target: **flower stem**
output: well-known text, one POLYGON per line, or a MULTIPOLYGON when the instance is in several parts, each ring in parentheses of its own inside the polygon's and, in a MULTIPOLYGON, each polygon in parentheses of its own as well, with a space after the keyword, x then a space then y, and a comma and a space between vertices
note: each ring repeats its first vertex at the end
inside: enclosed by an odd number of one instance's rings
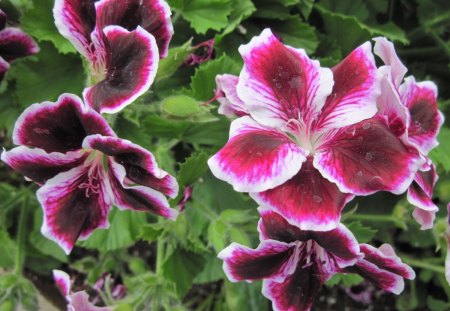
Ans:
POLYGON ((176 11, 172 18, 172 24, 175 24, 181 15, 181 11, 176 11))
POLYGON ((162 273, 162 266, 164 258, 164 253, 165 249, 164 240, 160 238, 157 243, 157 248, 156 269, 156 273, 157 275, 161 275, 162 273))
POLYGON ((426 269, 435 272, 442 274, 445 274, 445 268, 442 266, 435 265, 430 263, 423 260, 417 260, 403 255, 399 257, 407 264, 414 267, 426 269))
POLYGON ((15 275, 19 275, 22 273, 25 256, 25 234, 27 222, 27 213, 28 205, 29 200, 26 194, 22 202, 21 207, 18 226, 17 233, 17 251, 15 261, 15 275))

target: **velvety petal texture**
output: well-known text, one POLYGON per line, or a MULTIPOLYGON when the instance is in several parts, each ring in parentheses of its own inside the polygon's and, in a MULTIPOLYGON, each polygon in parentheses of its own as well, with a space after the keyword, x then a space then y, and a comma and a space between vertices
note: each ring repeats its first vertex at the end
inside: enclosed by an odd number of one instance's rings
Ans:
POLYGON ((262 191, 276 187, 292 177, 299 171, 302 164, 306 159, 307 152, 297 145, 284 133, 259 124, 247 116, 238 119, 232 122, 230 132, 230 138, 227 144, 215 155, 208 162, 209 166, 212 172, 215 176, 232 184, 235 190, 248 192, 251 191, 262 191))
POLYGON ((156 75, 159 59, 158 48, 154 37, 142 28, 140 27, 133 31, 129 31, 119 26, 108 26, 103 29, 105 41, 105 53, 107 57, 105 61, 105 76, 103 80, 84 90, 83 95, 86 103, 101 113, 116 113, 131 103, 138 97, 148 90, 156 75))

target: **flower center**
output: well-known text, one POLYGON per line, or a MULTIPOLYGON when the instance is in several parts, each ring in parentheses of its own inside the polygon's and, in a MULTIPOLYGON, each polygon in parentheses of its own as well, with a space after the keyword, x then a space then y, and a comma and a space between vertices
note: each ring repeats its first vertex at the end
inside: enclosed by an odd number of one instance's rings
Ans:
POLYGON ((85 196, 88 198, 93 195, 99 194, 101 190, 101 183, 103 172, 105 171, 103 163, 105 158, 104 154, 100 152, 96 151, 90 151, 90 153, 83 165, 88 168, 87 177, 87 181, 82 183, 77 187, 80 189, 85 189, 85 196))
POLYGON ((292 140, 298 145, 304 149, 309 151, 312 156, 315 152, 315 144, 311 134, 307 125, 302 121, 298 119, 289 119, 285 126, 285 131, 292 140))

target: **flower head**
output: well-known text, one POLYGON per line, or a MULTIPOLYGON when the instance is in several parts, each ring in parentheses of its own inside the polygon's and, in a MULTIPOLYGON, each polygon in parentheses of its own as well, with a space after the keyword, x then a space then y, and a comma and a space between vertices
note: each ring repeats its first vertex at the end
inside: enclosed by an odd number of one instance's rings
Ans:
POLYGON ((295 49, 281 43, 268 29, 245 45, 241 46, 239 50, 244 60, 244 66, 237 82, 233 77, 219 78, 219 83, 228 82, 227 86, 222 86, 228 103, 221 106, 225 110, 228 104, 231 111, 247 113, 231 123, 229 142, 207 162, 215 176, 230 183, 236 191, 248 192, 261 205, 268 206, 285 217, 289 223, 297 225, 303 230, 330 230, 337 227, 343 207, 355 195, 367 195, 380 191, 388 191, 399 194, 406 190, 424 161, 416 151, 391 132, 385 119, 378 117, 376 100, 380 94, 380 78, 371 49, 371 44, 367 42, 357 48, 340 63, 331 69, 321 67, 318 61, 310 60, 303 49, 295 49), (231 90, 233 82, 236 86, 236 92, 226 90, 231 90))
POLYGON ((113 113, 117 112, 148 90, 156 75, 159 59, 167 55, 168 46, 173 33, 170 17, 170 9, 166 2, 159 0, 134 0, 130 1, 112 0, 56 0, 54 8, 55 23, 61 34, 67 38, 76 48, 90 62, 92 86, 85 89, 83 95, 86 103, 99 112, 113 113))
POLYGON ((85 239, 97 228, 107 228, 109 225, 107 216, 113 204, 122 209, 152 212, 158 215, 172 219, 176 218, 177 211, 170 208, 165 195, 176 197, 178 190, 178 184, 172 176, 159 168, 152 153, 129 141, 118 138, 101 115, 85 105, 78 97, 69 94, 61 95, 56 103, 48 102, 33 105, 24 111, 16 123, 13 135, 14 143, 21 146, 2 153, 1 159, 12 168, 26 177, 42 186, 36 194, 43 208, 44 214, 44 222, 41 230, 44 235, 58 243, 68 254, 78 239, 85 239))
POLYGON ((333 230, 324 232, 302 230, 289 224, 283 217, 267 208, 259 207, 261 218, 259 225, 260 238, 261 242, 257 249, 253 249, 234 243, 229 246, 217 255, 224 261, 224 270, 228 278, 234 282, 244 280, 250 281, 259 279, 263 279, 263 295, 272 301, 274 310, 309 310, 322 284, 337 273, 358 273, 369 281, 385 290, 398 294, 403 290, 404 284, 403 278, 411 279, 415 277, 414 271, 408 266, 402 263, 390 246, 385 245, 377 249, 365 244, 360 245, 350 231, 341 224, 333 230))

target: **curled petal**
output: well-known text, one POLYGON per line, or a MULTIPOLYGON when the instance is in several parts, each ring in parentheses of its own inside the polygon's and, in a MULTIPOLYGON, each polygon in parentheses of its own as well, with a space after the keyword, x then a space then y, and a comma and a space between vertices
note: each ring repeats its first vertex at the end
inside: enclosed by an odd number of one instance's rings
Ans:
POLYGON ((272 306, 274 311, 309 311, 323 282, 320 278, 320 273, 315 265, 304 266, 298 265, 298 266, 295 272, 287 277, 281 282, 269 279, 263 281, 263 287, 262 292, 265 297, 272 301, 272 306))
POLYGON ((83 140, 87 135, 98 134, 116 136, 108 124, 99 114, 92 110, 87 108, 78 96, 67 94, 60 96, 56 103, 50 102, 46 102, 39 104, 34 104, 27 108, 21 115, 16 122, 13 134, 13 140, 15 144, 24 145, 39 148, 44 150, 48 153, 53 152, 66 152, 81 149, 83 140))
POLYGON ((383 37, 379 37, 372 39, 375 41, 374 52, 377 55, 382 59, 385 64, 389 67, 391 80, 396 88, 399 87, 407 71, 407 69, 400 60, 396 54, 395 49, 393 43, 389 41, 383 37))
POLYGON ((408 131, 408 141, 424 154, 426 154, 432 149, 438 145, 436 138, 444 121, 444 115, 438 110, 437 103, 437 86, 432 82, 428 81, 417 83, 413 77, 409 77, 405 79, 405 83, 401 85, 399 89, 402 101, 409 111, 411 116, 408 131))
POLYGON ((314 168, 310 157, 303 165, 298 174, 278 187, 262 192, 249 194, 259 203, 264 206, 268 206, 276 212, 283 216, 290 224, 297 226, 302 230, 308 230, 327 231, 337 227, 341 216, 341 212, 345 204, 353 198, 353 195, 341 193, 336 185, 323 178, 319 171, 314 168))
POLYGON ((437 210, 425 210, 421 208, 417 207, 413 211, 412 215, 415 220, 421 225, 421 230, 427 230, 432 228, 434 223, 435 217, 437 210))
POLYGON ((35 41, 27 34, 20 29, 10 27, 12 28, 6 28, 0 31, 0 56, 8 62, 10 62, 18 58, 19 58, 36 54, 39 50, 39 48, 35 41))
POLYGON ((169 43, 173 34, 173 28, 171 20, 171 13, 169 5, 164 0, 131 0, 127 1, 119 0, 102 0, 96 3, 96 14, 97 26, 101 29, 110 25, 117 25, 125 28, 130 31, 134 30, 139 26, 154 36, 160 53, 159 57, 163 58, 167 56, 169 43))
POLYGON ((69 304, 68 309, 73 308, 72 310, 76 311, 80 310, 81 311, 111 311, 114 309, 111 307, 98 307, 93 305, 89 300, 89 296, 86 291, 80 291, 74 293, 69 296, 68 301, 69 299, 69 304))
POLYGON ((44 215, 44 219, 41 231, 43 235, 59 244, 64 251, 69 254, 78 239, 86 239, 96 228, 108 228, 109 224, 107 217, 112 204, 112 197, 110 188, 108 178, 100 169, 96 170, 86 166, 78 166, 66 172, 61 173, 46 182, 46 184, 37 191, 37 197, 43 209, 44 215))
POLYGON ((261 125, 257 123, 249 117, 245 116, 233 121, 230 130, 230 138, 228 142, 219 152, 209 159, 208 164, 213 174, 218 178, 226 181, 232 185, 236 191, 246 192, 253 191, 263 191, 277 186, 283 183, 297 173, 302 165, 306 158, 306 151, 299 147, 285 134, 281 132, 261 125))
POLYGON ((17 172, 23 175, 27 178, 41 185, 61 172, 67 171, 83 163, 86 158, 86 155, 77 151, 64 154, 56 152, 51 153, 47 153, 41 149, 31 149, 24 146, 20 146, 8 151, 1 152, 1 160, 17 172))
POLYGON ((91 43, 91 34, 95 27, 95 4, 96 0, 55 0, 53 11, 53 14, 55 19, 55 23, 60 33, 71 42, 80 53, 89 59, 91 59, 94 52, 91 43))
POLYGON ((293 273, 297 264, 298 256, 294 256, 296 246, 293 244, 289 244, 272 240, 266 240, 261 242, 257 249, 251 249, 236 243, 233 243, 219 253, 218 258, 224 260, 223 268, 229 280, 235 282, 246 280, 251 281, 266 278, 282 281, 288 275, 293 273))
POLYGON ((70 294, 71 288, 71 283, 69 275, 65 272, 60 270, 53 270, 53 277, 56 284, 63 296, 67 296, 70 294))
POLYGON ((338 128, 357 123, 365 119, 373 117, 377 111, 376 100, 380 93, 379 77, 372 52, 370 42, 366 42, 355 50, 336 66, 332 68, 334 83, 332 93, 326 100, 317 122, 317 130, 327 128, 338 128))
POLYGON ((301 119, 302 123, 309 124, 324 105, 326 97, 330 94, 333 86, 333 79, 331 70, 327 68, 321 68, 319 62, 311 60, 303 49, 296 49, 282 44, 272 33, 269 29, 265 29, 260 35, 253 38, 248 44, 240 46, 239 50, 244 60, 244 67, 240 74, 237 92, 253 118, 262 124, 274 127, 285 128, 289 125, 288 121, 301 119))
POLYGON ((224 115, 228 117, 239 116, 243 116, 248 114, 248 112, 243 101, 239 97, 237 94, 237 85, 239 80, 238 76, 227 74, 217 75, 215 81, 216 79, 217 90, 223 94, 223 96, 218 96, 217 100, 220 104, 218 111, 218 113, 224 115))
POLYGON ((402 262, 400 258, 397 257, 392 247, 388 244, 384 244, 377 249, 367 244, 360 244, 361 250, 365 255, 365 258, 359 260, 355 266, 344 268, 348 272, 357 273, 375 285, 383 289, 391 292, 395 294, 400 294, 404 288, 404 278, 411 279, 415 279, 415 273, 412 268, 402 262))
POLYGON ((114 195, 116 206, 121 209, 129 209, 137 211, 148 212, 173 220, 177 218, 178 214, 177 210, 170 208, 169 204, 166 198, 162 193, 145 186, 134 186, 126 177, 126 172, 123 166, 114 162, 114 160, 109 160, 110 176, 112 191, 114 195))
POLYGON ((404 145, 387 127, 383 121, 376 118, 372 118, 351 126, 341 129, 319 147, 314 159, 314 166, 321 172, 323 176, 337 185, 341 191, 361 195, 368 195, 380 191, 388 191, 398 194, 403 193, 411 183, 417 171, 425 161, 414 149, 404 145))
POLYGON ((304 242, 310 239, 309 231, 304 231, 299 229, 299 228, 288 223, 286 219, 279 214, 275 212, 271 209, 267 207, 260 206, 257 211, 261 214, 261 218, 258 224, 258 230, 260 234, 260 240, 265 240, 270 239, 284 242, 288 243, 296 241, 300 241, 304 242))
POLYGON ((92 135, 85 138, 83 144, 83 148, 88 148, 100 151, 104 154, 114 158, 114 160, 125 168, 127 178, 132 182, 155 190, 163 193, 173 198, 177 196, 178 192, 178 184, 175 178, 163 170, 159 168, 152 153, 137 145, 129 141, 115 137, 110 137, 98 135, 92 135))
MULTIPOLYGON (((159 60, 158 48, 154 37, 145 30, 139 26, 133 31, 129 31, 119 26, 107 26, 103 30, 106 41, 104 43, 105 47, 106 63, 105 65, 106 75, 104 79, 96 84, 84 90, 83 95, 86 103, 101 113, 116 113, 131 103, 137 98, 147 91, 155 78, 159 60)), ((93 36, 99 35, 104 36, 95 32, 93 36)))

